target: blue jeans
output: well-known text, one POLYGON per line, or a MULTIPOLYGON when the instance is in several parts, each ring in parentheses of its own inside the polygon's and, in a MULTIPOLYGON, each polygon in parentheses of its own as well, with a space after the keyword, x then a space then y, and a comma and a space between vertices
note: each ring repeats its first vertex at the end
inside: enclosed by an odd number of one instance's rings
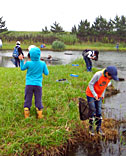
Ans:
POLYGON ((20 68, 20 60, 18 58, 14 58, 15 60, 15 66, 18 67, 19 66, 20 68))
POLYGON ((90 123, 89 129, 91 129, 94 121, 93 119, 95 119, 95 123, 97 126, 97 131, 99 131, 99 129, 101 126, 102 121, 102 117, 101 113, 102 113, 101 109, 102 103, 102 99, 101 97, 99 101, 97 100, 95 100, 95 98, 87 96, 87 99, 89 107, 89 125, 90 123))
POLYGON ((97 100, 95 100, 95 98, 87 96, 87 99, 89 107, 89 113, 90 111, 89 116, 91 118, 97 116, 95 117, 100 117, 102 112, 101 109, 102 103, 102 99, 101 97, 99 101, 97 100))
POLYGON ((43 109, 42 100, 42 87, 38 86, 30 85, 26 85, 25 92, 25 96, 24 109, 26 107, 30 109, 32 105, 32 99, 34 93, 35 99, 35 105, 39 110, 42 109, 43 109))
POLYGON ((92 63, 91 59, 85 56, 84 55, 85 64, 86 62, 87 71, 90 71, 88 72, 92 71, 92 63))

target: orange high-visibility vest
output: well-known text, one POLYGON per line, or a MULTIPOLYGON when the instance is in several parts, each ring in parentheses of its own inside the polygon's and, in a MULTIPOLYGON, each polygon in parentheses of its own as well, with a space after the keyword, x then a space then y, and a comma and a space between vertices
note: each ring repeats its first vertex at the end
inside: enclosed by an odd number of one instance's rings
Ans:
MULTIPOLYGON (((94 89, 98 97, 98 98, 102 97, 102 95, 104 91, 108 85, 108 83, 111 81, 109 79, 102 74, 102 75, 99 79, 94 85, 94 89)), ((94 97, 94 96, 91 91, 89 87, 89 85, 86 90, 86 95, 90 97, 94 97)))

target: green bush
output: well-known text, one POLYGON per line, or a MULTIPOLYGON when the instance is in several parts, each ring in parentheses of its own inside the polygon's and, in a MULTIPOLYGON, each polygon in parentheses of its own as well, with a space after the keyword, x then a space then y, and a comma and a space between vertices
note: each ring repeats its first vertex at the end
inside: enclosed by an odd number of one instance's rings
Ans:
POLYGON ((63 34, 65 35, 60 35, 58 36, 60 40, 61 41, 68 45, 73 45, 78 42, 77 36, 72 34, 63 34))
POLYGON ((54 41, 52 44, 52 48, 55 50, 64 50, 65 48, 65 44, 63 42, 59 41, 54 41))

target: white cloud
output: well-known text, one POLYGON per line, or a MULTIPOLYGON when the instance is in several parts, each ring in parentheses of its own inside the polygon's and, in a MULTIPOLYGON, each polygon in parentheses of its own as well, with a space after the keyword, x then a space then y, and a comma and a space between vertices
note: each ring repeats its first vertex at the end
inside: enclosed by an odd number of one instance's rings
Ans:
POLYGON ((126 13, 125 4, 126 4, 125 0, 103 0, 74 0, 76 1, 70 0, 17 0, 3 0, 0 4, 1 7, 0 12, 0 17, 3 16, 3 20, 7 21, 6 22, 6 26, 7 26, 9 30, 30 31, 41 31, 46 25, 50 30, 50 27, 55 21, 61 25, 65 31, 71 31, 71 29, 75 24, 77 27, 81 20, 85 20, 86 19, 90 22, 94 22, 96 17, 100 16, 100 15, 108 20, 111 19, 109 18, 114 19, 117 14, 119 16, 124 15, 125 17, 126 13))

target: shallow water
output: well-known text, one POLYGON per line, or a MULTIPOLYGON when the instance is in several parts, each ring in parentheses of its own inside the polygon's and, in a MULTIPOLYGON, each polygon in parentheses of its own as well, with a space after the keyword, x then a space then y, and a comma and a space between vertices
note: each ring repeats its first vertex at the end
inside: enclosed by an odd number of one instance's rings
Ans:
MULTIPOLYGON (((106 109, 105 111, 106 117, 118 119, 116 120, 126 120, 126 88, 126 81, 117 82, 113 81, 115 87, 120 90, 120 93, 111 97, 105 99, 105 104, 104 104, 106 109)), ((101 52, 100 54, 99 61, 95 62, 94 61, 94 66, 101 68, 103 68, 110 65, 115 65, 117 67, 118 71, 118 77, 123 78, 126 80, 126 52, 101 52)))
MULTIPOLYGON (((67 153, 67 156, 125 156, 126 154, 126 137, 124 137, 123 143, 120 142, 120 138, 115 142, 111 142, 105 143, 103 142, 99 143, 99 148, 97 147, 93 144, 91 145, 87 148, 84 144, 78 145, 67 153)), ((109 118, 113 118, 119 120, 126 120, 126 81, 116 82, 113 81, 115 87, 120 90, 120 93, 111 97, 105 99, 104 106, 104 112, 105 116, 109 118)), ((100 68, 104 68, 110 65, 114 65, 117 67, 118 71, 118 77, 126 79, 126 52, 100 52, 99 60, 97 61, 93 61, 93 66, 100 68)), ((55 60, 45 62, 49 65, 52 65, 67 64, 80 57, 82 57, 81 52, 77 51, 54 52, 50 51, 42 51, 41 56, 42 57, 46 57, 50 54, 53 58, 55 60), (68 54, 66 56, 65 52, 66 53, 68 54)), ((11 61, 12 51, 0 51, 0 66, 3 67, 15 67, 11 61)), ((126 130, 126 124, 121 124, 118 128, 120 135, 122 131, 126 130)), ((26 58, 27 56, 27 51, 24 52, 25 56, 26 58)))
MULTIPOLYGON (((46 59, 46 63, 49 65, 56 65, 67 64, 71 62, 77 58, 81 56, 81 52, 77 52, 77 51, 74 52, 70 51, 60 52, 46 51, 42 51, 41 54, 42 59, 43 57, 46 58, 49 56, 47 55, 51 55, 53 59, 52 60, 48 60, 48 62, 46 59), (65 54, 66 52, 67 54, 67 55, 65 54)), ((6 51, 0 51, 0 67, 15 67, 13 63, 11 61, 12 55, 12 51, 8 51, 10 50, 6 51)), ((22 51, 24 52, 25 60, 27 57, 28 51, 22 51)))

